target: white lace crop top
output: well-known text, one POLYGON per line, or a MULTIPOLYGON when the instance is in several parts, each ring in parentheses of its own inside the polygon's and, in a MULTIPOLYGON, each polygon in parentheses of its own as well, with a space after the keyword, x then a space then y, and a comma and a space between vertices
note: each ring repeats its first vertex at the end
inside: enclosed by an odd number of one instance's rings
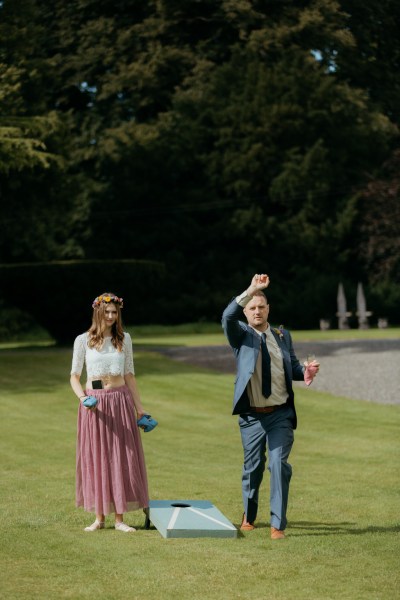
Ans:
POLYGON ((130 373, 134 374, 134 369, 132 345, 130 334, 124 331, 124 337, 123 348, 120 353, 113 345, 110 337, 105 337, 103 345, 100 350, 88 347, 88 334, 86 333, 77 336, 74 343, 71 374, 81 375, 84 364, 86 364, 87 378, 91 380, 109 375, 115 376, 130 373))

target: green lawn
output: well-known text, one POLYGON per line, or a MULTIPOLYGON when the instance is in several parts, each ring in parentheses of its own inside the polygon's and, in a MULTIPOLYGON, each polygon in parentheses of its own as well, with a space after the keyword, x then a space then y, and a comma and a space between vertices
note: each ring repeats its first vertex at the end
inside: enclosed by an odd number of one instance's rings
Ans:
MULTIPOLYGON (((130 332, 135 346, 145 347, 164 346, 199 346, 220 345, 227 344, 220 323, 193 323, 172 326, 162 325, 147 325, 127 326, 126 330, 130 332)), ((347 330, 334 330, 323 331, 317 330, 291 330, 294 341, 302 342, 311 341, 315 342, 337 340, 347 341, 354 340, 383 339, 400 339, 400 327, 391 327, 386 329, 371 328, 366 330, 351 329, 347 330)), ((18 339, 0 342, 0 350, 31 347, 50 347, 56 344, 47 334, 33 332, 26 341, 18 339)))
MULTIPOLYGON (((135 344, 142 346, 182 346, 223 345, 226 341, 220 324, 209 323, 191 324, 172 327, 162 326, 136 326, 128 327, 135 344)), ((330 330, 326 331, 314 330, 295 330, 291 332, 294 341, 302 342, 311 341, 315 342, 337 340, 347 341, 354 340, 383 339, 400 339, 400 327, 391 327, 393 328, 381 329, 373 328, 366 330, 351 329, 347 330, 330 330)))
MULTIPOLYGON (((92 517, 74 507, 75 434, 77 402, 68 385, 71 351, 41 347, 33 351, 1 352, 0 423, 1 473, 0 550, 3 567, 0 588, 1 598, 144 599, 236 599, 263 600, 390 599, 399 597, 400 512, 399 493, 400 408, 338 398, 299 387, 297 393, 299 424, 291 460, 294 472, 290 497, 288 538, 274 543, 269 539, 268 516, 268 477, 263 484, 258 529, 235 539, 163 539, 156 529, 145 530, 142 512, 126 514, 126 521, 139 529, 132 536, 113 531, 111 517, 107 520, 107 530, 90 534, 82 532, 92 517)), ((134 358, 144 405, 160 422, 158 429, 143 436, 152 499, 208 499, 237 526, 242 514, 240 478, 242 455, 236 417, 230 416, 233 377, 173 362, 153 352, 140 351, 134 358)))

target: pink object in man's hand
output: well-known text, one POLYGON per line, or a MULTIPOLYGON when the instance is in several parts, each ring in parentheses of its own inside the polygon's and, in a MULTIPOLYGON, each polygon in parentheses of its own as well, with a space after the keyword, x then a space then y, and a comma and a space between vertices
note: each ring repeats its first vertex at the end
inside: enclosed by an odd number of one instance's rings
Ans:
POLYGON ((319 364, 315 362, 316 363, 313 362, 306 366, 306 368, 304 374, 304 380, 307 386, 309 386, 312 382, 319 368, 319 364))

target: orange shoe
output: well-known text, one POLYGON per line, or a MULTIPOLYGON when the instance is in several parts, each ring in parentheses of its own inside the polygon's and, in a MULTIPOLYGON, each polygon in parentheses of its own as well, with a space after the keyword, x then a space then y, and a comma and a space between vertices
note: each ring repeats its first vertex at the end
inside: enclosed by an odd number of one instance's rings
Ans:
POLYGON ((241 522, 240 530, 245 531, 250 531, 255 529, 254 523, 251 523, 247 521, 245 513, 243 513, 242 524, 241 522))
POLYGON ((284 539, 285 537, 285 532, 282 530, 276 529, 275 527, 271 527, 271 539, 273 540, 284 539))

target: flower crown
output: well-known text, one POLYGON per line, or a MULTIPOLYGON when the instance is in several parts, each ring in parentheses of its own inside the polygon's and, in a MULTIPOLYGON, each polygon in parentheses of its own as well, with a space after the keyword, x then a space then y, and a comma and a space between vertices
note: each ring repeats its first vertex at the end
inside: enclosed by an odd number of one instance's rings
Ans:
POLYGON ((123 308, 123 299, 113 295, 102 295, 94 299, 92 304, 92 308, 94 308, 98 307, 103 303, 112 303, 110 302, 117 304, 122 308, 123 308))

